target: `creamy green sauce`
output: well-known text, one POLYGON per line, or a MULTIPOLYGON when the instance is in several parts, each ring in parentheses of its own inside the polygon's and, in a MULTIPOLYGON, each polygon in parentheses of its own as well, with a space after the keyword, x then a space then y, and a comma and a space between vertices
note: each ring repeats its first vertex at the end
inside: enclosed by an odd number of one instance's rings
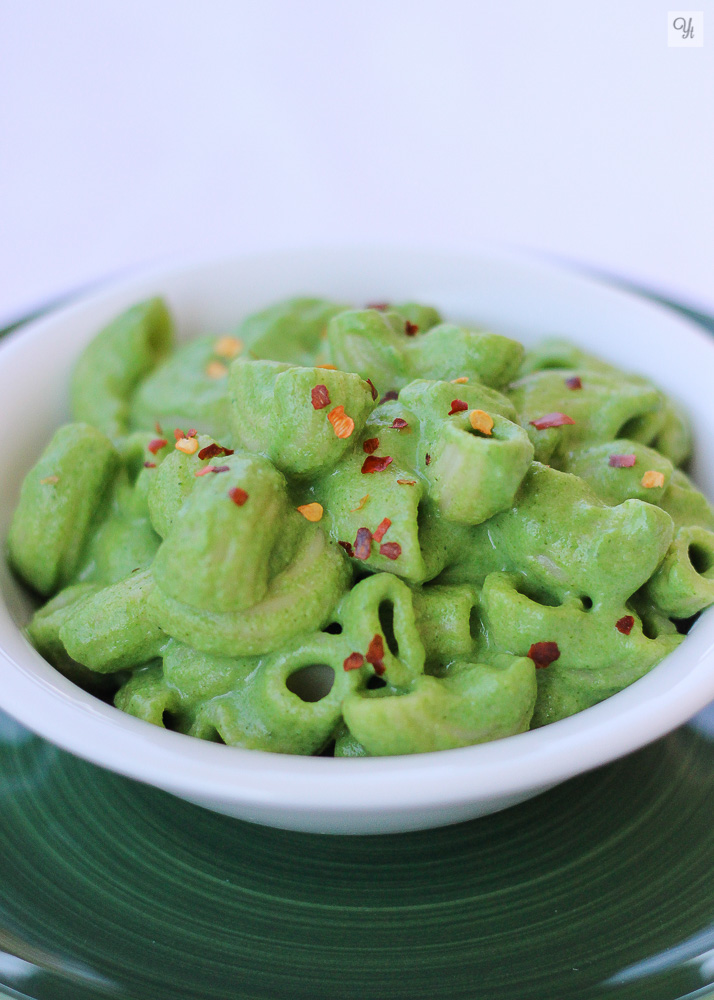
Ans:
POLYGON ((348 756, 403 754, 453 748, 505 737, 582 711, 636 681, 682 641, 692 617, 714 601, 714 512, 682 470, 691 452, 690 426, 678 406, 646 379, 625 373, 563 341, 550 340, 529 351, 510 338, 445 322, 434 308, 414 303, 358 310, 313 298, 278 303, 246 319, 231 335, 207 335, 176 347, 170 313, 159 299, 136 305, 98 334, 77 362, 71 386, 73 422, 60 428, 24 481, 7 543, 11 567, 44 601, 27 629, 34 647, 68 678, 143 720, 201 738, 275 752, 348 756))

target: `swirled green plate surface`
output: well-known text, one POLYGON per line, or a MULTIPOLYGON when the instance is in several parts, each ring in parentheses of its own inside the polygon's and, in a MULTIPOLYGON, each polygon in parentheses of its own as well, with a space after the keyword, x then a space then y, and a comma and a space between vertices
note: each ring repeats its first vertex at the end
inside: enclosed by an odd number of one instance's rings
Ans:
POLYGON ((685 727, 649 747, 510 810, 466 824, 422 832, 378 837, 326 837, 257 827, 211 813, 71 757, 0 715, 0 994, 32 1000, 550 1000, 679 1000, 714 996, 714 709, 713 705, 685 727))

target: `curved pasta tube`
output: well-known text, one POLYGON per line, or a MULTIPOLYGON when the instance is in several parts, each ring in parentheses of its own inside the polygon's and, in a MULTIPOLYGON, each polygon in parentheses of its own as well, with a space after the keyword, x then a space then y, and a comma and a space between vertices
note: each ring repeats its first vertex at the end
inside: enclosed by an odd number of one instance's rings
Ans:
POLYGON ((280 361, 290 364, 310 366, 316 361, 315 355, 322 349, 328 321, 347 307, 317 298, 293 298, 279 302, 245 318, 236 330, 237 335, 245 345, 247 355, 252 358, 280 361))
POLYGON ((146 569, 150 566, 161 542, 151 523, 147 499, 149 484, 168 448, 161 449, 155 454, 147 448, 152 438, 146 434, 136 434, 123 440, 121 449, 122 465, 110 492, 95 518, 92 530, 76 574, 78 580, 108 584, 120 581, 133 572, 146 569))
POLYGON ((308 524, 288 503, 284 478, 265 458, 236 454, 221 460, 226 472, 193 478, 192 490, 177 513, 153 563, 152 572, 158 586, 165 596, 197 609, 219 613, 243 611, 262 601, 268 593, 270 580, 290 563, 301 538, 320 529, 308 524), (240 490, 238 505, 230 492, 236 488, 240 490))
POLYGON ((452 424, 444 426, 431 446, 430 465, 424 468, 431 496, 438 503, 445 518, 460 524, 479 524, 510 506, 531 463, 533 453, 531 444, 522 428, 498 415, 494 415, 491 435, 487 437, 471 431, 466 414, 452 424))
POLYGON ((100 431, 86 424, 67 424, 57 431, 37 463, 25 477, 10 529, 8 543, 10 562, 16 573, 38 593, 48 597, 73 580, 92 527, 93 520, 116 471, 119 461, 117 453, 109 439, 100 431))
POLYGON ((157 588, 150 598, 153 615, 167 633, 201 650, 219 655, 254 655, 278 648, 301 632, 321 627, 330 620, 335 594, 345 590, 349 581, 349 572, 340 553, 331 547, 320 531, 305 537, 296 553, 293 563, 274 578, 264 599, 244 611, 219 613, 200 610, 167 596, 157 588))
POLYGON ((640 590, 628 601, 628 605, 639 617, 643 635, 649 639, 657 639, 664 636, 670 637, 680 635, 680 642, 682 637, 678 631, 676 624, 662 611, 653 604, 644 591, 640 590))
POLYGON ((338 728, 335 735, 334 757, 360 757, 371 756, 360 742, 355 738, 346 725, 343 722, 338 728))
POLYGON ((132 574, 124 580, 99 590, 77 604, 59 630, 59 637, 68 655, 73 659, 94 671, 101 673, 112 673, 143 664, 156 657, 168 636, 156 625, 149 609, 150 594, 155 589, 150 571, 132 574))
POLYGON ((437 503, 445 519, 461 524, 478 524, 510 506, 533 458, 533 448, 525 431, 507 416, 515 416, 508 401, 494 390, 475 384, 458 385, 459 400, 454 401, 456 386, 441 382, 414 381, 400 394, 400 403, 407 405, 420 421, 422 429, 422 443, 417 456, 417 468, 428 483, 430 497, 437 503), (477 429, 479 417, 486 418, 485 430, 477 429), (453 412, 453 402, 458 402, 462 409, 453 412), (471 416, 475 410, 477 427, 472 423, 471 416))
POLYGON ((536 682, 534 665, 530 659, 505 656, 497 659, 493 664, 456 662, 443 677, 420 675, 408 691, 393 696, 386 688, 376 690, 362 689, 346 697, 343 706, 344 720, 352 736, 371 755, 390 755, 451 749, 505 737, 528 729, 536 698, 536 682))
POLYGON ((197 437, 198 447, 192 455, 172 448, 157 465, 157 469, 146 469, 142 475, 146 475, 148 484, 146 491, 147 505, 151 522, 154 529, 161 538, 165 538, 170 531, 176 517, 191 493, 202 477, 199 475, 206 466, 218 464, 223 467, 226 456, 222 455, 217 458, 198 458, 204 448, 214 443, 210 437, 203 435, 197 437))
POLYGON ((344 626, 344 641, 350 648, 348 653, 358 653, 365 657, 364 665, 354 672, 378 673, 393 687, 402 687, 409 684, 424 670, 425 650, 417 625, 413 603, 413 593, 407 585, 392 574, 380 573, 363 579, 343 598, 334 615, 335 620, 344 626), (375 638, 380 642, 382 653, 380 666, 376 667, 367 658, 375 638))
POLYGON ((197 724, 204 726, 210 722, 225 742, 232 745, 283 753, 313 754, 320 751, 330 740, 340 722, 344 697, 364 682, 358 671, 343 670, 344 644, 340 637, 318 634, 304 639, 298 648, 279 651, 265 658, 246 680, 241 690, 216 697, 204 705, 197 717, 197 724), (333 679, 328 691, 307 692, 307 699, 293 689, 291 681, 306 669, 319 670, 333 679))
POLYGON ((443 323, 431 328, 428 332, 409 338, 405 346, 407 367, 411 377, 445 381, 465 377, 488 386, 498 388, 508 383, 516 376, 524 354, 524 349, 521 344, 504 336, 485 331, 467 329, 448 323, 443 323))
POLYGON ((230 338, 212 335, 200 337, 180 346, 140 384, 132 400, 130 412, 131 427, 138 429, 152 429, 158 421, 172 437, 174 428, 192 428, 228 443, 231 429, 227 386, 230 358, 225 356, 223 344, 228 340, 231 353, 230 338))
POLYGON ((212 656, 171 640, 163 650, 163 666, 155 664, 136 672, 117 693, 115 705, 156 725, 166 726, 168 711, 170 728, 206 739, 217 739, 232 746, 286 753, 315 753, 324 747, 340 723, 342 701, 347 694, 366 683, 359 671, 344 671, 343 666, 347 644, 342 637, 317 633, 301 637, 299 644, 262 657, 235 658, 212 656), (312 674, 313 684, 305 683, 306 672, 312 674))
POLYGON ((664 560, 645 587, 645 593, 655 606, 668 615, 677 618, 689 618, 709 605, 714 601, 714 532, 698 526, 678 528, 664 560))
POLYGON ((601 500, 610 505, 617 505, 628 499, 636 499, 659 505, 673 473, 672 463, 657 451, 638 442, 621 439, 588 447, 578 449, 569 456, 566 466, 566 471, 586 481, 601 500), (635 455, 635 465, 622 467, 610 465, 610 458, 612 456, 635 455), (662 473, 663 485, 645 486, 643 482, 644 473, 650 471, 662 473))
POLYGON ((79 607, 80 603, 98 591, 100 585, 89 583, 81 583, 66 587, 57 594, 46 604, 35 612, 27 628, 27 635, 36 650, 67 678, 82 686, 86 686, 91 690, 96 690, 101 677, 69 656, 60 638, 60 629, 67 619, 79 607))
POLYGON ((351 453, 342 460, 331 474, 314 484, 314 496, 324 507, 324 523, 332 538, 348 547, 353 556, 359 529, 367 529, 369 533, 367 558, 353 558, 354 564, 375 571, 394 573, 411 582, 419 583, 433 578, 442 570, 460 544, 465 529, 447 522, 426 498, 423 480, 408 467, 402 467, 394 460, 385 468, 373 474, 362 473, 365 454, 351 453), (377 543, 370 536, 389 520, 389 526, 377 543), (399 548, 383 548, 395 544, 399 548))
POLYGON ((115 707, 144 721, 165 728, 166 713, 173 715, 178 712, 181 701, 179 692, 165 682, 161 660, 155 660, 134 670, 129 678, 121 685, 114 698, 115 707))
POLYGON ((585 611, 582 602, 572 598, 559 606, 545 606, 521 591, 523 580, 515 574, 495 573, 486 578, 481 597, 481 614, 489 648, 517 655, 528 655, 533 644, 544 642, 557 643, 558 657, 546 667, 537 670, 538 696, 532 725, 540 726, 583 710, 624 688, 642 676, 682 641, 683 636, 663 631, 655 638, 647 638, 638 614, 626 605, 606 601, 585 611))
POLYGON ((534 446, 536 461, 562 466, 569 452, 578 447, 624 438, 649 443, 655 438, 663 423, 665 399, 661 392, 644 380, 593 371, 583 374, 580 389, 570 389, 566 381, 578 373, 567 370, 545 370, 532 373, 512 384, 508 394, 519 414, 519 422, 525 427, 534 446), (539 430, 531 423, 551 413, 565 413, 574 423, 539 430))
POLYGON ((341 370, 356 373, 363 378, 372 378, 380 392, 388 390, 398 390, 406 384, 408 377, 404 353, 406 339, 404 318, 393 312, 384 312, 374 309, 344 311, 333 317, 327 327, 329 355, 333 363, 341 370))
POLYGON ((425 648, 427 668, 442 667, 457 659, 472 661, 476 643, 472 630, 476 624, 474 613, 478 603, 478 593, 476 588, 469 584, 453 585, 431 584, 413 591, 414 612, 417 628, 425 648))
POLYGON ((425 379, 414 379, 399 395, 399 402, 413 411, 421 421, 433 430, 438 428, 449 419, 453 398, 457 397, 467 403, 467 410, 450 415, 463 418, 463 413, 475 409, 482 409, 492 415, 498 415, 515 422, 517 416, 515 407, 508 397, 490 386, 477 383, 454 384, 450 382, 425 379))
POLYGON ((149 597, 155 620, 169 635, 206 652, 221 655, 253 655, 280 648, 292 635, 322 627, 350 580, 350 572, 342 550, 328 541, 320 526, 309 523, 289 506, 283 477, 268 461, 257 456, 232 456, 224 460, 230 471, 201 478, 177 514, 151 568, 157 585, 149 597), (238 505, 228 491, 240 490, 238 505))
POLYGON ((520 572, 532 593, 559 599, 587 596, 597 603, 608 601, 615 605, 622 604, 649 579, 663 558, 671 541, 673 530, 671 517, 656 506, 637 500, 628 500, 615 507, 606 506, 581 479, 534 462, 524 481, 512 508, 471 529, 471 542, 463 546, 458 565, 451 568, 447 576, 449 582, 482 582, 485 571, 505 570, 520 572))
POLYGON ((313 368, 291 367, 273 361, 240 361, 232 365, 230 376, 230 398, 233 434, 238 447, 267 456, 281 471, 294 476, 315 476, 328 471, 355 442, 375 404, 370 386, 356 374, 313 368))
POLYGON ((414 302, 406 302, 404 303, 397 303, 390 306, 390 310, 399 314, 404 320, 409 322, 417 327, 419 333, 425 333, 442 322, 442 318, 438 310, 434 307, 414 302))
POLYGON ((155 661, 133 672, 115 695, 116 707, 154 724, 209 739, 215 738, 216 730, 209 720, 203 720, 201 714, 205 706, 218 696, 232 692, 238 697, 247 678, 260 664, 259 658, 235 658, 211 656, 170 638, 161 650, 161 661, 155 661))
POLYGON ((676 527, 698 526, 714 532, 714 510, 707 499, 681 470, 675 470, 668 486, 660 501, 660 506, 670 514, 676 527))
POLYGON ((683 464, 691 456, 693 441, 691 426, 687 415, 679 404, 668 398, 664 408, 664 419, 661 427, 651 444, 659 452, 666 457, 676 466, 683 464))
POLYGON ((173 344, 173 323, 165 303, 160 298, 154 298, 134 306, 116 318, 93 339, 82 353, 74 369, 71 384, 71 403, 74 420, 92 424, 112 438, 119 438, 127 432, 131 397, 137 386, 169 352, 173 344))
POLYGON ((553 370, 574 370, 576 374, 593 371, 623 377, 620 369, 585 351, 569 341, 559 338, 546 338, 525 351, 519 375, 524 376, 538 371, 553 370))
POLYGON ((122 439, 117 446, 128 482, 133 488, 129 507, 137 514, 148 515, 148 495, 150 487, 156 475, 156 470, 173 451, 174 441, 172 434, 170 441, 158 435, 155 430, 151 432, 142 431, 135 432, 122 439))

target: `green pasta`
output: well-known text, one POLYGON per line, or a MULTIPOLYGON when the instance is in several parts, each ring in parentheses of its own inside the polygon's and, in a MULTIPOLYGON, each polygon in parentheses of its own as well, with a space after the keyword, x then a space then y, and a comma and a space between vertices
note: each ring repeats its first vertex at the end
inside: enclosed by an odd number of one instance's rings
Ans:
POLYGON ((412 301, 355 308, 316 298, 294 298, 268 307, 226 333, 211 333, 174 348, 170 312, 159 298, 134 306, 99 333, 77 361, 71 387, 73 422, 60 428, 23 483, 8 539, 9 564, 41 602, 26 632, 36 649, 68 679, 143 720, 190 736, 268 752, 356 757, 440 751, 502 738, 581 712, 637 681, 680 643, 698 614, 714 602, 714 510, 681 468, 692 452, 691 429, 679 404, 646 379, 626 373, 562 340, 547 340, 528 350, 507 336, 446 322, 436 308, 412 301))

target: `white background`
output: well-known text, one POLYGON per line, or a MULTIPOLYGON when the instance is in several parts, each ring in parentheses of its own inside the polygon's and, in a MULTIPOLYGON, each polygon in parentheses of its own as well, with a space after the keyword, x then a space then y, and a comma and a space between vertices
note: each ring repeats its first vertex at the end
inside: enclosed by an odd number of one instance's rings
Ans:
MULTIPOLYGON (((0 324, 39 302, 143 262, 225 250, 357 242, 459 247, 490 240, 554 254, 623 275, 714 311, 714 43, 698 48, 667 47, 667 9, 649 0, 601 0, 590 2, 362 0, 358 3, 335 0, 189 0, 0 0, 0 324)), ((700 0, 710 37, 714 40, 714 3, 700 0)))

